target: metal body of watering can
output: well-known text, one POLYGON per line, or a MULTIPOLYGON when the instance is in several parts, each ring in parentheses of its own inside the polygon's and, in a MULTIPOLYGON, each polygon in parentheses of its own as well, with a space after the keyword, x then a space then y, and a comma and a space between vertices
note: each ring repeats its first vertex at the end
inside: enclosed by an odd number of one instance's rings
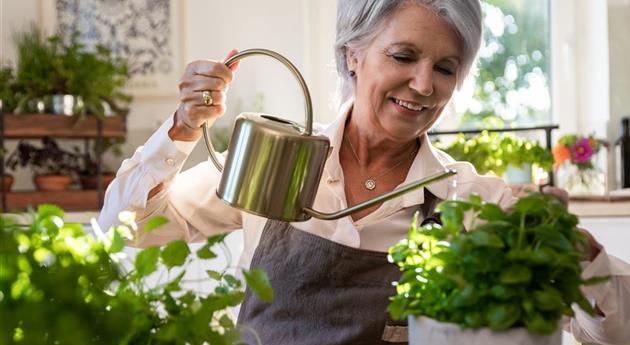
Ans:
POLYGON ((329 139, 325 136, 312 133, 312 107, 310 95, 306 83, 295 66, 280 54, 264 49, 251 49, 240 52, 226 61, 228 66, 245 57, 253 55, 266 55, 283 63, 293 74, 301 85, 305 99, 306 117, 305 126, 270 115, 250 113, 244 113, 237 116, 224 167, 218 160, 211 143, 207 123, 203 125, 204 139, 212 161, 222 175, 217 191, 218 197, 230 205, 247 212, 268 218, 290 222, 304 221, 314 217, 322 219, 337 219, 401 195, 453 175, 454 171, 444 171, 412 183, 335 213, 320 213, 312 208, 330 148, 329 139))

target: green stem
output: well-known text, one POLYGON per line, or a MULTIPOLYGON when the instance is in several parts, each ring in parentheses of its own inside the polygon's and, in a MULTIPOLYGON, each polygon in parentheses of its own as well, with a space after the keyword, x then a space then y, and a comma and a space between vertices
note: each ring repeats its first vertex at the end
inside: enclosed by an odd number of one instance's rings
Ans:
POLYGON ((525 219, 525 213, 522 213, 521 215, 520 222, 518 239, 517 244, 517 248, 520 249, 522 245, 522 243, 525 233, 525 223, 524 225, 525 219))

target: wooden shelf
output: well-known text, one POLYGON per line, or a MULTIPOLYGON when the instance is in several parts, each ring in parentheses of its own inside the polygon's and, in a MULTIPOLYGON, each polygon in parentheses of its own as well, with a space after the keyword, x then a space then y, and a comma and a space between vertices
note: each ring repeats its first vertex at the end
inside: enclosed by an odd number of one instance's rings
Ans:
MULTIPOLYGON (((72 138, 76 139, 87 138, 95 138, 98 136, 97 129, 97 122, 96 118, 92 116, 88 116, 79 121, 78 118, 62 115, 40 114, 10 114, 4 114, 4 138, 15 139, 29 138, 27 139, 40 138, 46 136, 58 138, 72 138)), ((113 116, 104 118, 103 125, 103 137, 108 138, 124 138, 126 135, 126 124, 123 116, 113 116)))
POLYGON ((59 192, 41 191, 16 191, 7 193, 7 210, 11 212, 14 211, 21 211, 26 210, 29 205, 35 208, 40 204, 47 203, 54 204, 68 211, 91 211, 100 209, 98 208, 97 190, 68 190, 59 192))

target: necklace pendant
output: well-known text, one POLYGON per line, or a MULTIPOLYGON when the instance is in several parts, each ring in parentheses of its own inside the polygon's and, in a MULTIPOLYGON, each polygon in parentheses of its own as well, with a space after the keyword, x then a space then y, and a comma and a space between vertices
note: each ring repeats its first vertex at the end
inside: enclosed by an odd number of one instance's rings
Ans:
POLYGON ((367 179, 364 183, 365 188, 369 190, 371 190, 375 189, 376 185, 376 182, 372 179, 367 179))

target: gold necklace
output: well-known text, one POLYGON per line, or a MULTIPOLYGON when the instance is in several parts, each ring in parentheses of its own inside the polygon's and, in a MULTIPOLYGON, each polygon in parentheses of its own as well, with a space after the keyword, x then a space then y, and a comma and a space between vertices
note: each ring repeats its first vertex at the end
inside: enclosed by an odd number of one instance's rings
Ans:
MULTIPOLYGON (((344 134, 344 138, 348 143, 354 157, 361 169, 366 178, 364 182, 364 187, 368 190, 374 190, 376 187, 376 179, 377 179, 386 175, 392 171, 406 161, 407 161, 408 157, 405 157, 384 172, 374 177, 370 177, 370 175, 359 159, 358 155, 355 150, 349 138, 344 134)), ((413 149, 410 156, 414 156, 418 150, 413 149)))

